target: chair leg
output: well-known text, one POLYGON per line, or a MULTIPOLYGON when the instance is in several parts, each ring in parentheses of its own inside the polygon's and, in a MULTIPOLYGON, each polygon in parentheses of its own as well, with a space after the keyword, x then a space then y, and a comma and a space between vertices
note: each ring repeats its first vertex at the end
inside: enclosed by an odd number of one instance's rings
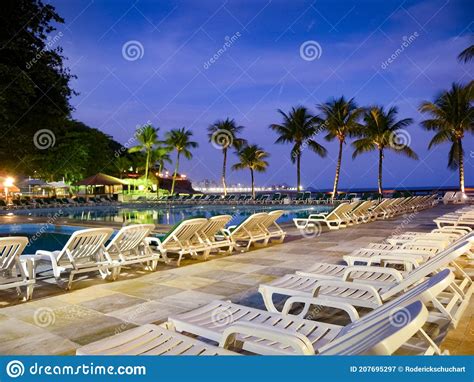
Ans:
POLYGON ((272 312, 278 312, 278 311, 273 302, 272 295, 273 297, 273 292, 269 292, 271 291, 267 288, 262 288, 264 289, 259 289, 259 291, 264 301, 265 306, 267 310, 267 311, 272 312))
POLYGON ((66 289, 69 290, 71 289, 73 280, 75 274, 72 271, 69 276, 67 285, 66 289))
POLYGON ((180 264, 183 254, 182 250, 181 252, 180 250, 179 255, 177 262, 177 265, 179 268, 180 264))
POLYGON ((28 286, 27 284, 26 291, 26 300, 31 300, 33 295, 34 285, 35 284, 29 284, 28 286))

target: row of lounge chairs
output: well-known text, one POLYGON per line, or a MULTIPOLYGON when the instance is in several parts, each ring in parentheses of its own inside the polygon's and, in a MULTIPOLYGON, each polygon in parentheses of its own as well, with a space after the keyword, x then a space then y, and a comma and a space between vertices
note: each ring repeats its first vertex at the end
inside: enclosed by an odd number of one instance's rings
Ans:
POLYGON ((7 209, 25 209, 48 208, 74 207, 87 206, 100 206, 113 205, 117 204, 117 201, 108 196, 97 197, 90 197, 86 198, 82 197, 68 198, 35 198, 13 199, 11 205, 7 205, 4 200, 0 200, 0 209, 6 210, 7 209))
POLYGON ((429 239, 449 243, 426 261, 401 271, 390 266, 402 263, 411 256, 401 251, 392 250, 381 260, 372 259, 369 265, 356 265, 316 264, 308 270, 284 276, 268 284, 260 285, 259 291, 264 299, 267 311, 218 300, 188 312, 170 316, 163 325, 144 325, 84 346, 76 351, 77 355, 167 355, 171 354, 216 355, 238 354, 242 352, 269 355, 346 355, 369 354, 389 355, 399 351, 426 355, 445 354, 439 345, 451 327, 456 327, 469 303, 473 289, 473 283, 458 261, 463 257, 470 256, 474 235, 469 229, 461 229, 455 232, 447 229, 426 234, 417 232, 393 236, 387 239, 397 241, 428 235, 429 239), (313 310, 314 306, 338 309, 352 321, 347 325, 336 324, 337 314, 323 317, 313 310), (277 309, 272 300, 274 294, 288 296, 282 309, 277 309), (428 322, 431 329, 434 325, 436 330, 426 331, 428 322))
MULTIPOLYGON (((330 204, 338 204, 342 202, 351 202, 355 200, 362 201, 379 201, 383 199, 383 195, 364 193, 360 195, 353 193, 338 194, 334 199, 330 193, 313 193, 309 192, 298 192, 293 198, 286 194, 278 192, 271 194, 258 194, 254 200, 251 194, 229 194, 223 197, 220 195, 206 195, 202 194, 186 195, 172 195, 157 197, 149 199, 142 198, 137 202, 154 202, 166 204, 206 204, 224 205, 261 204, 269 205, 278 204, 302 204, 307 205, 330 204)), ((411 196, 399 196, 394 199, 405 198, 414 198, 411 196)), ((423 196, 423 197, 435 199, 435 196, 423 196)))
POLYGON ((334 230, 357 224, 365 223, 379 219, 385 219, 393 217, 400 214, 413 212, 432 207, 436 202, 435 196, 414 196, 412 197, 405 197, 390 199, 358 201, 342 203, 330 211, 316 214, 311 214, 306 218, 294 218, 293 220, 297 228, 301 230, 320 225, 325 224, 329 229, 334 230))
POLYGON ((52 267, 52 273, 59 286, 70 289, 75 275, 99 271, 103 279, 115 280, 119 276, 121 268, 139 264, 147 270, 155 270, 159 262, 170 263, 172 256, 176 256, 178 266, 185 255, 197 258, 207 259, 210 253, 231 253, 235 250, 249 249, 252 244, 266 245, 270 242, 282 242, 286 234, 276 222, 284 212, 280 210, 253 214, 238 225, 226 227, 232 218, 228 215, 215 216, 208 219, 204 218, 187 219, 172 227, 168 233, 153 237, 154 224, 136 224, 123 227, 112 237, 114 231, 110 228, 97 228, 75 231, 61 250, 55 251, 38 250, 34 255, 22 255, 29 240, 25 237, 8 237, 0 238, 0 289, 26 287, 26 300, 32 297, 38 266, 45 263, 52 267))
POLYGON ((452 212, 444 215, 434 220, 439 228, 446 226, 456 226, 460 225, 467 226, 474 226, 474 206, 467 206, 452 212))
POLYGON ((442 200, 444 204, 465 204, 470 203, 470 204, 474 203, 474 193, 469 193, 458 191, 456 192, 446 192, 443 196, 442 200))

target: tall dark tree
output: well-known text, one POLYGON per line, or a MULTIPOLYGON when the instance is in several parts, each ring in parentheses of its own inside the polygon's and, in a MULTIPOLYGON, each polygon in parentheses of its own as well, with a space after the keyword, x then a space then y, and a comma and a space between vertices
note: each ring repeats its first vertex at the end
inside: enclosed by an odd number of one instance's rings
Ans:
POLYGON ((465 63, 469 62, 474 59, 474 45, 470 45, 470 46, 463 50, 458 56, 458 60, 465 63))
POLYGON ((239 162, 233 165, 232 168, 234 170, 240 170, 249 169, 251 176, 251 184, 252 196, 255 200, 255 172, 265 172, 269 165, 266 159, 270 156, 270 155, 257 145, 246 145, 237 152, 239 160, 239 162))
POLYGON ((459 169, 459 185, 460 191, 465 192, 464 158, 463 139, 468 135, 474 134, 474 82, 464 85, 453 83, 451 89, 442 93, 432 102, 426 101, 421 104, 420 111, 431 117, 421 122, 421 124, 424 128, 435 133, 428 147, 430 149, 437 145, 449 142, 451 146, 448 157, 448 167, 454 170, 459 169))
POLYGON ((62 37, 62 32, 56 30, 55 25, 65 22, 56 12, 54 7, 39 0, 2 0, 0 16, 0 140, 0 160, 4 168, 27 172, 31 171, 28 160, 24 160, 27 155, 48 156, 47 150, 39 149, 34 140, 35 133, 42 129, 47 129, 56 135, 63 126, 71 111, 69 100, 74 93, 69 84, 72 76, 64 64, 64 59, 59 43, 62 37))
POLYGON ((193 155, 191 150, 198 147, 198 143, 191 140, 193 135, 192 130, 187 130, 184 127, 180 129, 172 129, 166 133, 166 145, 172 150, 176 151, 176 156, 175 169, 173 175, 172 184, 170 193, 173 195, 174 194, 175 184, 177 176, 179 170, 180 158, 182 154, 187 160, 192 159, 193 155))
POLYGON ((215 146, 221 149, 223 153, 222 180, 223 189, 224 195, 227 195, 226 175, 228 150, 230 147, 236 149, 237 151, 248 142, 244 139, 239 137, 239 135, 245 127, 237 125, 234 119, 227 118, 224 120, 219 120, 208 127, 208 137, 210 142, 215 146))
POLYGON ((346 100, 343 95, 340 98, 331 100, 316 107, 321 111, 322 125, 327 132, 325 139, 329 141, 336 139, 338 140, 339 146, 338 157, 332 195, 336 198, 337 194, 338 186, 342 161, 343 146, 346 142, 346 138, 355 136, 361 127, 359 120, 365 109, 358 107, 353 98, 348 100, 346 100))
POLYGON ((319 130, 318 124, 320 123, 320 119, 308 112, 307 108, 301 106, 294 108, 287 114, 281 110, 277 110, 283 118, 282 124, 271 124, 269 127, 279 135, 275 143, 288 143, 292 144, 291 157, 291 162, 296 163, 297 175, 297 190, 300 191, 301 187, 301 163, 302 153, 305 147, 306 147, 321 157, 325 157, 328 151, 320 144, 316 142, 315 137, 319 130))
POLYGON ((408 118, 397 120, 398 109, 395 107, 386 110, 381 106, 373 106, 366 111, 363 118, 363 125, 359 133, 359 139, 355 140, 352 144, 354 148, 353 157, 354 158, 363 153, 373 151, 378 151, 379 160, 378 161, 378 191, 381 195, 383 191, 382 180, 384 152, 389 150, 413 159, 418 159, 417 154, 409 147, 408 143, 399 143, 396 138, 402 131, 405 128, 413 123, 412 119, 408 118))

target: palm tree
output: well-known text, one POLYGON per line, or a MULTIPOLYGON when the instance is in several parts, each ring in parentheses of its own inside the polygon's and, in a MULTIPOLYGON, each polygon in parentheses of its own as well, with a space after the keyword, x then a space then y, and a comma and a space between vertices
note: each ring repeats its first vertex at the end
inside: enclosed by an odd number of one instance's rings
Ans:
POLYGON ((321 119, 310 114, 305 107, 292 108, 289 114, 284 113, 280 108, 278 112, 283 116, 283 120, 282 124, 271 124, 269 127, 280 135, 274 143, 292 143, 293 145, 291 152, 291 161, 297 165, 297 186, 298 192, 301 188, 301 162, 302 150, 307 147, 320 156, 325 158, 327 151, 325 148, 314 140, 315 135, 320 131, 318 124, 321 119))
POLYGON ((120 179, 124 178, 123 177, 123 173, 127 171, 129 168, 131 164, 127 157, 123 156, 119 156, 118 158, 117 156, 114 162, 114 165, 117 170, 119 174, 120 179))
POLYGON ((464 154, 462 141, 466 133, 474 133, 474 108, 472 104, 474 96, 474 81, 464 86, 459 84, 453 83, 451 89, 440 94, 433 103, 426 101, 422 103, 419 109, 421 112, 429 114, 431 118, 420 122, 425 129, 436 132, 429 144, 428 149, 445 142, 451 142, 452 144, 449 152, 448 161, 448 167, 452 169, 459 168, 459 184, 461 192, 465 192, 464 181, 464 154))
POLYGON ((136 129, 135 137, 139 144, 136 146, 129 149, 129 153, 139 152, 143 152, 146 154, 145 171, 145 184, 148 184, 148 173, 151 153, 154 147, 158 142, 158 129, 149 124, 143 126, 136 129))
POLYGON ((461 52, 458 56, 458 60, 462 62, 466 63, 470 61, 474 58, 474 45, 471 45, 461 52))
POLYGON ((234 120, 228 118, 224 120, 219 120, 208 127, 208 133, 209 141, 217 147, 222 149, 223 154, 222 181, 224 195, 227 195, 226 180, 227 150, 231 147, 238 151, 241 147, 247 143, 245 139, 238 138, 238 134, 241 133, 244 128, 243 126, 238 126, 234 120))
POLYGON ((164 169, 165 163, 171 163, 171 158, 169 154, 171 150, 171 148, 166 146, 159 146, 154 149, 151 153, 151 162, 158 166, 158 175, 156 176, 157 180, 157 195, 159 195, 160 183, 160 175, 164 169))
POLYGON ((247 145, 241 148, 241 149, 237 154, 239 158, 239 162, 233 165, 231 169, 236 170, 250 169, 251 177, 252 196, 255 200, 254 173, 255 172, 265 172, 269 164, 266 160, 270 155, 257 145, 247 145))
POLYGON ((363 153, 378 150, 379 154, 378 183, 378 191, 381 195, 383 191, 382 184, 382 170, 383 166, 384 150, 390 150, 413 159, 418 159, 417 154, 409 147, 408 142, 399 142, 403 129, 414 122, 411 118, 396 120, 398 110, 396 107, 392 107, 386 112, 382 106, 373 106, 364 112, 362 128, 359 133, 360 138, 353 142, 352 144, 355 149, 353 153, 353 158, 363 153))
POLYGON ((317 105, 317 108, 321 111, 322 125, 327 132, 325 138, 328 142, 337 139, 339 142, 339 148, 338 157, 332 195, 334 198, 337 194, 342 158, 343 144, 344 146, 347 137, 355 136, 361 127, 359 120, 365 110, 358 107, 353 98, 346 100, 343 95, 338 99, 334 99, 323 104, 317 105))
POLYGON ((192 154, 190 149, 198 147, 198 143, 190 140, 193 134, 190 130, 186 130, 184 127, 180 129, 174 129, 166 133, 166 143, 171 149, 176 151, 177 155, 176 163, 172 181, 171 194, 174 194, 175 183, 179 168, 180 156, 183 155, 187 159, 192 159, 192 154))

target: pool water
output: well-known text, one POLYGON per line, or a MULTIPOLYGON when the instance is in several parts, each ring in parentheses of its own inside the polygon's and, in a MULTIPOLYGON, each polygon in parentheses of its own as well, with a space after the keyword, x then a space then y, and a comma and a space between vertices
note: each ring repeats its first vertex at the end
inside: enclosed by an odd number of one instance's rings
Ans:
POLYGON ((107 221, 121 224, 128 223, 143 223, 164 224, 173 225, 187 218, 200 217, 204 217, 208 218, 216 215, 227 214, 232 216, 231 224, 238 224, 254 213, 281 209, 285 211, 284 215, 278 220, 279 223, 290 222, 294 218, 306 217, 311 213, 315 213, 327 211, 332 207, 324 206, 286 206, 282 205, 266 206, 239 206, 223 205, 219 206, 209 205, 193 205, 191 206, 158 206, 154 208, 149 206, 99 207, 68 208, 41 210, 24 210, 14 211, 12 214, 36 216, 52 216, 56 214, 60 211, 60 217, 84 221, 107 221))
POLYGON ((29 243, 25 249, 23 254, 33 254, 38 250, 43 250, 52 251, 62 249, 73 232, 84 228, 86 227, 66 226, 56 226, 52 224, 44 223, 46 224, 16 224, 0 225, 0 237, 13 236, 25 236, 29 238, 29 243))

